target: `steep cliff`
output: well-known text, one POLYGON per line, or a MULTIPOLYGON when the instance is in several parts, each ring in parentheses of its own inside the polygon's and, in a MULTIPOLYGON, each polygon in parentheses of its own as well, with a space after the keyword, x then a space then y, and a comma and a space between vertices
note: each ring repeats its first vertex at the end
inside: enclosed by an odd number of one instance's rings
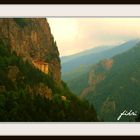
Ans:
POLYGON ((42 19, 38 18, 34 19, 28 18, 30 19, 19 18, 21 19, 0 19, 0 121, 40 121, 98 121, 94 108, 85 101, 80 100, 79 98, 72 94, 65 83, 61 79, 61 69, 60 64, 59 55, 56 43, 53 38, 51 34, 49 26, 46 19, 42 19))
POLYGON ((9 19, 4 18, 6 19, 0 19, 0 38, 2 38, 4 40, 8 41, 11 47, 11 51, 17 52, 16 53, 17 55, 22 57, 24 61, 25 60, 28 60, 30 63, 37 62, 37 64, 41 61, 40 65, 43 65, 42 62, 48 64, 47 67, 48 71, 47 73, 52 76, 54 80, 58 83, 62 82, 61 81, 60 63, 59 54, 56 43, 54 40, 52 35, 50 29, 49 25, 45 18, 44 19, 40 18, 14 18, 9 19))

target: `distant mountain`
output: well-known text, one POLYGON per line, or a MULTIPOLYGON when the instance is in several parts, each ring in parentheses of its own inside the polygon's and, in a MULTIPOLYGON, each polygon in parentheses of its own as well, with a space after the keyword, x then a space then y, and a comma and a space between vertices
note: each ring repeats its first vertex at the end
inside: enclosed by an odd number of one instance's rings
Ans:
POLYGON ((84 52, 83 52, 69 56, 63 57, 61 57, 62 73, 62 75, 68 74, 70 72, 75 70, 80 67, 87 67, 87 65, 95 64, 96 63, 103 59, 112 57, 117 54, 122 53, 135 46, 140 40, 136 39, 138 40, 133 40, 129 41, 117 46, 104 46, 91 49, 84 52))
MULTIPOLYGON (((80 97, 84 99, 86 99, 92 104, 94 104, 100 119, 102 119, 105 121, 117 121, 117 117, 125 110, 129 111, 133 110, 135 112, 140 113, 140 102, 139 104, 140 98, 140 44, 139 42, 136 46, 125 52, 108 59, 105 59, 94 65, 90 68, 89 72, 85 74, 69 83, 70 90, 77 91, 80 97)), ((118 121, 135 121, 135 116, 124 116, 118 121)))
POLYGON ((94 54, 108 49, 114 47, 112 46, 101 46, 94 48, 86 50, 87 51, 83 51, 79 53, 67 56, 62 56, 61 58, 61 62, 62 64, 67 63, 73 60, 78 59, 82 57, 90 54, 94 54))
MULTIPOLYGON (((133 40, 129 41, 117 46, 109 46, 97 48, 91 49, 93 50, 83 52, 76 55, 73 55, 69 57, 65 57, 68 58, 65 62, 63 57, 62 59, 61 57, 62 65, 62 79, 71 87, 72 84, 79 79, 80 81, 82 74, 84 78, 87 78, 87 74, 89 70, 92 66, 92 65, 97 63, 102 60, 108 58, 110 58, 118 54, 120 54, 134 47, 140 40, 136 39, 137 40, 133 40)), ((77 92, 77 87, 75 91, 75 89, 72 89, 72 91, 79 95, 80 92, 78 90, 77 92)), ((79 90, 81 91, 81 85, 79 80, 79 90)))

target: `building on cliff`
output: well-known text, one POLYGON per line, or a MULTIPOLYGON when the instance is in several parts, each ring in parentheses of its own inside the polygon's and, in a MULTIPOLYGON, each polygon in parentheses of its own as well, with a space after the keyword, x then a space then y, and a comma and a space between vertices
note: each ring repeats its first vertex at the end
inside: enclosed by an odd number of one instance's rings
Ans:
POLYGON ((34 66, 43 72, 50 75, 55 82, 60 83, 61 83, 61 66, 59 56, 59 52, 57 46, 50 29, 49 24, 46 19, 47 18, 0 18, 0 39, 1 37, 5 44, 9 44, 11 52, 15 52, 17 56, 20 56, 24 61, 28 61, 29 63, 33 63, 34 66), (40 61, 32 62, 32 61, 34 60, 38 60, 40 61), (45 63, 46 60, 49 64, 45 63))
POLYGON ((32 61, 32 64, 41 71, 45 73, 46 74, 50 73, 49 72, 49 67, 48 63, 41 61, 37 60, 33 60, 35 61, 32 61))

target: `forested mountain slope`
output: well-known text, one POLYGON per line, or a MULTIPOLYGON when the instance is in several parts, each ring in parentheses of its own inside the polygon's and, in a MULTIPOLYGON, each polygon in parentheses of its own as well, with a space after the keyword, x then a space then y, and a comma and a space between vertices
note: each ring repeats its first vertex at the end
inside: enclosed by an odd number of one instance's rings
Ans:
POLYGON ((94 108, 85 101, 83 101, 71 93, 67 86, 61 79, 61 69, 58 48, 57 50, 57 45, 52 36, 48 22, 44 19, 40 18, 36 19, 28 18, 29 19, 22 18, 18 18, 2 19, 1 17, 0 22, 0 85, 0 121, 64 121, 98 121, 94 108))

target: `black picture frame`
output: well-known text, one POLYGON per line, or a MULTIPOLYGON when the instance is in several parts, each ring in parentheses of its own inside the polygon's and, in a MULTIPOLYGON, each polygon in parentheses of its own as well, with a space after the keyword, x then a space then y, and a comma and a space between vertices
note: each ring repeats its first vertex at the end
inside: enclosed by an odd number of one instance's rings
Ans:
POLYGON ((17 0, 1 0, 0 3, 1 4, 140 4, 140 1, 136 0, 132 0, 134 1, 130 0, 129 1, 127 0, 66 0, 68 1, 64 0, 34 0, 36 1, 32 0, 19 0, 21 1, 17 0))
MULTIPOLYGON (((140 1, 134 0, 129 1, 123 0, 124 1, 120 0, 93 0, 95 1, 91 0, 87 0, 83 1, 77 0, 68 0, 70 1, 62 0, 35 0, 37 1, 31 0, 1 0, 0 3, 1 4, 35 4, 33 5, 40 4, 140 4, 140 1)), ((10 140, 12 139, 17 140, 21 139, 20 140, 24 139, 28 140, 26 139, 33 140, 31 139, 36 140, 44 140, 48 139, 50 140, 54 139, 58 140, 59 139, 63 140, 70 139, 76 139, 85 140, 90 139, 88 140, 97 139, 106 139, 110 140, 115 139, 139 139, 139 137, 137 136, 133 137, 123 136, 85 136, 87 137, 83 136, 0 136, 0 139, 5 140, 10 140)))

